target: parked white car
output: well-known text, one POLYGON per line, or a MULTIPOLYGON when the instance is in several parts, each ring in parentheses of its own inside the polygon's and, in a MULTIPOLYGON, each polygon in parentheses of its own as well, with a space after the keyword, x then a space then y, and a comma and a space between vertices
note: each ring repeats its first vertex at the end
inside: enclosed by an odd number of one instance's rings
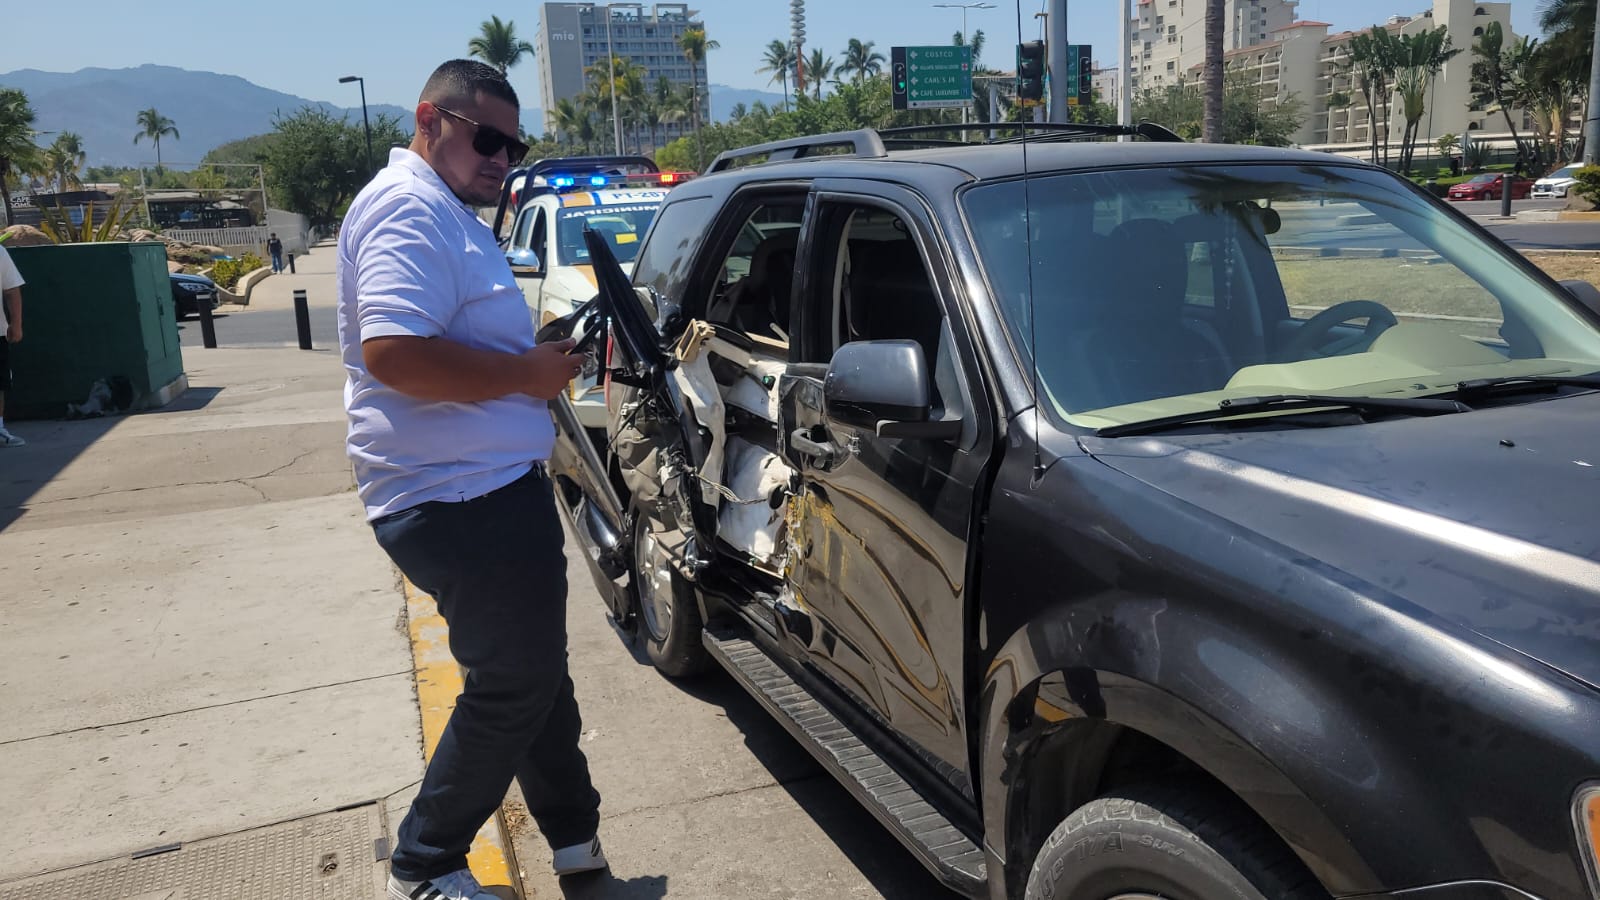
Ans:
POLYGON ((1576 164, 1567 166, 1537 180, 1532 188, 1531 197, 1537 199, 1565 198, 1570 187, 1576 183, 1575 173, 1581 166, 1576 164))

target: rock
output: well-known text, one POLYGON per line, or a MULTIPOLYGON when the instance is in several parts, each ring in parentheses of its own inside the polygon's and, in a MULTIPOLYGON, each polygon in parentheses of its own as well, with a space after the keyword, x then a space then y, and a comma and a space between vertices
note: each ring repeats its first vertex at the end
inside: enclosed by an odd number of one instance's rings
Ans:
POLYGON ((135 242, 155 241, 159 241, 163 240, 162 236, 153 231, 145 229, 133 229, 128 236, 128 240, 135 242))
POLYGON ((180 272, 184 267, 183 263, 175 261, 169 259, 168 264, 169 274, 180 272))
POLYGON ((0 235, 6 236, 4 242, 6 247, 15 247, 49 245, 54 243, 39 229, 26 225, 13 225, 0 231, 0 235))

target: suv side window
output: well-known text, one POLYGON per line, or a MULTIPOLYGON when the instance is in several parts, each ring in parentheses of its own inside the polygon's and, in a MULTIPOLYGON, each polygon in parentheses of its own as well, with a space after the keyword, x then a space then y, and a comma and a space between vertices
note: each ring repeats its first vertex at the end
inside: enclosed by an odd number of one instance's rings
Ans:
POLYGON ((817 237, 820 259, 824 261, 812 295, 818 299, 819 326, 826 330, 827 338, 815 344, 826 356, 806 362, 826 363, 840 346, 850 342, 907 339, 920 343, 934 383, 934 401, 948 416, 961 416, 963 403, 954 339, 934 282, 909 224, 891 209, 865 204, 826 202, 819 212, 817 237))
POLYGON ((635 286, 648 288, 657 295, 682 303, 681 294, 689 277, 699 241, 709 229, 718 207, 708 196, 694 196, 667 201, 657 213, 637 258, 632 280, 635 286))
POLYGON ((740 209, 733 212, 742 219, 718 267, 706 301, 704 318, 711 323, 732 327, 754 337, 770 340, 787 346, 789 340, 791 293, 794 284, 799 235, 805 210, 804 195, 785 194, 761 199, 745 215, 740 209))

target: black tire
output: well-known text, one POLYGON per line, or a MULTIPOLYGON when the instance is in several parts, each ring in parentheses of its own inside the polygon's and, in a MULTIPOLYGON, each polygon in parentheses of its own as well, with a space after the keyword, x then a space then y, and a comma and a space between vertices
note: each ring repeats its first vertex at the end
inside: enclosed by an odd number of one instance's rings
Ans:
POLYGON ((1187 900, 1328 900, 1329 896, 1288 847, 1235 798, 1222 792, 1163 785, 1148 785, 1120 789, 1078 808, 1049 835, 1035 860, 1026 885, 1026 900, 1107 900, 1124 896, 1187 900))
POLYGON ((674 678, 685 678, 702 673, 712 664, 702 640, 703 623, 692 590, 675 569, 653 553, 654 541, 647 515, 637 515, 632 537, 632 561, 630 575, 630 589, 633 594, 637 632, 653 665, 664 675, 674 678))

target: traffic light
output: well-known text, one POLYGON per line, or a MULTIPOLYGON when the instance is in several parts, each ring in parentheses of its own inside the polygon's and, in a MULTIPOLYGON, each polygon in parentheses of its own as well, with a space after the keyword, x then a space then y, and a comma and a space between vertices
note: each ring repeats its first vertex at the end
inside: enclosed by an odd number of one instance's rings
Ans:
POLYGON ((1079 55, 1079 66, 1078 70, 1079 80, 1076 90, 1082 104, 1087 105, 1093 102, 1094 89, 1093 82, 1093 62, 1091 45, 1077 45, 1075 49, 1079 55))
POLYGON ((1017 69, 1019 81, 1018 95, 1022 100, 1035 101, 1041 100, 1044 96, 1045 44, 1041 41, 1032 41, 1019 44, 1017 69))

